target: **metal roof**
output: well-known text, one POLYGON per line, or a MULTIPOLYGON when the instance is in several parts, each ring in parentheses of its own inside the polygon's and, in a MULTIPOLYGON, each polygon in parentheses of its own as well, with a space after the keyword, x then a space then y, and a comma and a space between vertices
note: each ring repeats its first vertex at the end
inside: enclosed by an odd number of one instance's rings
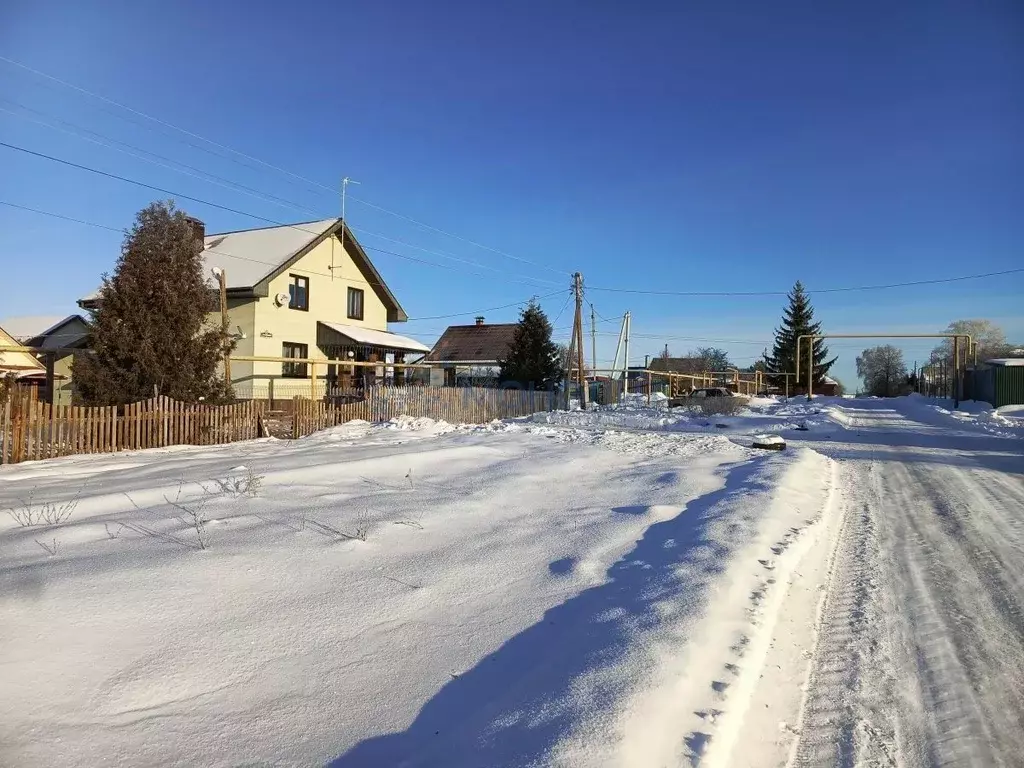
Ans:
MULTIPOLYGON (((389 322, 404 322, 408 317, 346 224, 343 231, 340 217, 316 221, 205 235, 204 239, 203 264, 204 277, 212 284, 211 270, 215 267, 225 270, 228 291, 256 291, 257 287, 291 266, 292 262, 329 236, 343 238, 344 247, 362 273, 371 290, 379 297, 387 309, 389 322)), ((79 300, 79 305, 88 308, 94 306, 100 295, 97 289, 79 300)))
POLYGON ((399 350, 421 352, 429 352, 429 347, 413 339, 385 331, 370 329, 364 327, 338 323, 319 321, 320 325, 324 326, 346 337, 359 344, 399 350))
POLYGON ((489 324, 449 326, 422 362, 494 363, 507 355, 517 324, 489 324))

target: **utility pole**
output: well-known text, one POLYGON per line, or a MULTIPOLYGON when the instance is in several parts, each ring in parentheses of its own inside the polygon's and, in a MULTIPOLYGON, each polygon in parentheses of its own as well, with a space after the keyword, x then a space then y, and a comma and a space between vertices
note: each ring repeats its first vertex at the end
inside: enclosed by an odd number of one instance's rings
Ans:
POLYGON ((575 346, 570 346, 571 352, 575 352, 577 368, 577 382, 580 389, 580 397, 581 409, 586 409, 588 398, 587 386, 585 377, 582 311, 583 299, 583 278, 581 272, 575 272, 573 284, 575 299, 575 310, 573 334, 573 341, 575 346))
POLYGON ((623 319, 626 323, 626 337, 625 350, 623 353, 623 391, 629 394, 630 388, 630 325, 633 321, 633 316, 628 309, 623 319))
POLYGON ((953 377, 952 390, 952 396, 954 400, 954 409, 959 408, 960 386, 960 353, 960 336, 954 336, 953 341, 953 360, 952 373, 953 377))
POLYGON ((226 274, 223 268, 215 268, 215 270, 219 285, 220 309, 221 314, 222 330, 224 337, 225 348, 224 353, 224 373, 226 386, 230 390, 232 386, 232 379, 230 365, 230 349, 227 345, 227 340, 230 328, 227 299, 226 274))
POLYGON ((621 325, 611 369, 613 376, 619 372, 619 363, 625 330, 625 317, 624 315, 621 325))
POLYGON ((597 379, 597 375, 598 363, 596 355, 596 326, 595 311, 592 303, 590 304, 591 310, 590 316, 591 322, 592 372, 591 372, 595 382, 597 379))

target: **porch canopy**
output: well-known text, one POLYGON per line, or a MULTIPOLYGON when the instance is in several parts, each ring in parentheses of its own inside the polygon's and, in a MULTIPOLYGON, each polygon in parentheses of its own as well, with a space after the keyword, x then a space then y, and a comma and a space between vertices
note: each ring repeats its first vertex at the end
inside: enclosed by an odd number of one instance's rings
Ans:
POLYGON ((398 353, 411 352, 424 354, 430 351, 429 347, 413 339, 396 334, 357 326, 330 322, 318 321, 317 330, 317 344, 325 351, 329 348, 351 348, 378 349, 384 352, 394 352, 398 353))

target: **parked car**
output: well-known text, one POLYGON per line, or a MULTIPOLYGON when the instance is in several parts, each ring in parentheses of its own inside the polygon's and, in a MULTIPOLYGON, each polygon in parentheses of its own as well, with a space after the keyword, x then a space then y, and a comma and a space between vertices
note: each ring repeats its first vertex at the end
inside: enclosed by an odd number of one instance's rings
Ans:
POLYGON ((674 407, 683 405, 689 401, 696 399, 733 397, 734 395, 727 387, 705 387, 692 390, 686 395, 670 399, 669 403, 669 407, 674 407))
POLYGON ((689 398, 733 397, 733 392, 724 387, 707 387, 693 390, 689 395, 689 398))

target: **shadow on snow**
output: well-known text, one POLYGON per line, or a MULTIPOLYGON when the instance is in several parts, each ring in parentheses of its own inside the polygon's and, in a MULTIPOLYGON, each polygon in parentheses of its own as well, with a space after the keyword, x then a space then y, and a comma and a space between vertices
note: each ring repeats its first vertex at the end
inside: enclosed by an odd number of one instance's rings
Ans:
MULTIPOLYGON (((364 768, 368 766, 523 766, 545 758, 561 738, 569 734, 582 719, 606 711, 623 692, 620 684, 596 677, 589 679, 584 697, 578 684, 586 674, 615 664, 628 651, 634 634, 655 628, 661 621, 655 604, 671 599, 684 616, 699 610, 706 598, 706 585, 721 569, 728 547, 707 537, 709 524, 717 517, 713 507, 733 495, 763 490, 767 487, 754 475, 768 457, 759 457, 719 469, 725 473, 725 487, 693 500, 674 518, 651 525, 632 549, 607 570, 608 582, 589 588, 545 612, 541 620, 516 635, 437 691, 406 730, 366 739, 329 763, 334 768, 364 768)), ((565 573, 575 565, 566 558, 549 564, 551 573, 565 573)))

